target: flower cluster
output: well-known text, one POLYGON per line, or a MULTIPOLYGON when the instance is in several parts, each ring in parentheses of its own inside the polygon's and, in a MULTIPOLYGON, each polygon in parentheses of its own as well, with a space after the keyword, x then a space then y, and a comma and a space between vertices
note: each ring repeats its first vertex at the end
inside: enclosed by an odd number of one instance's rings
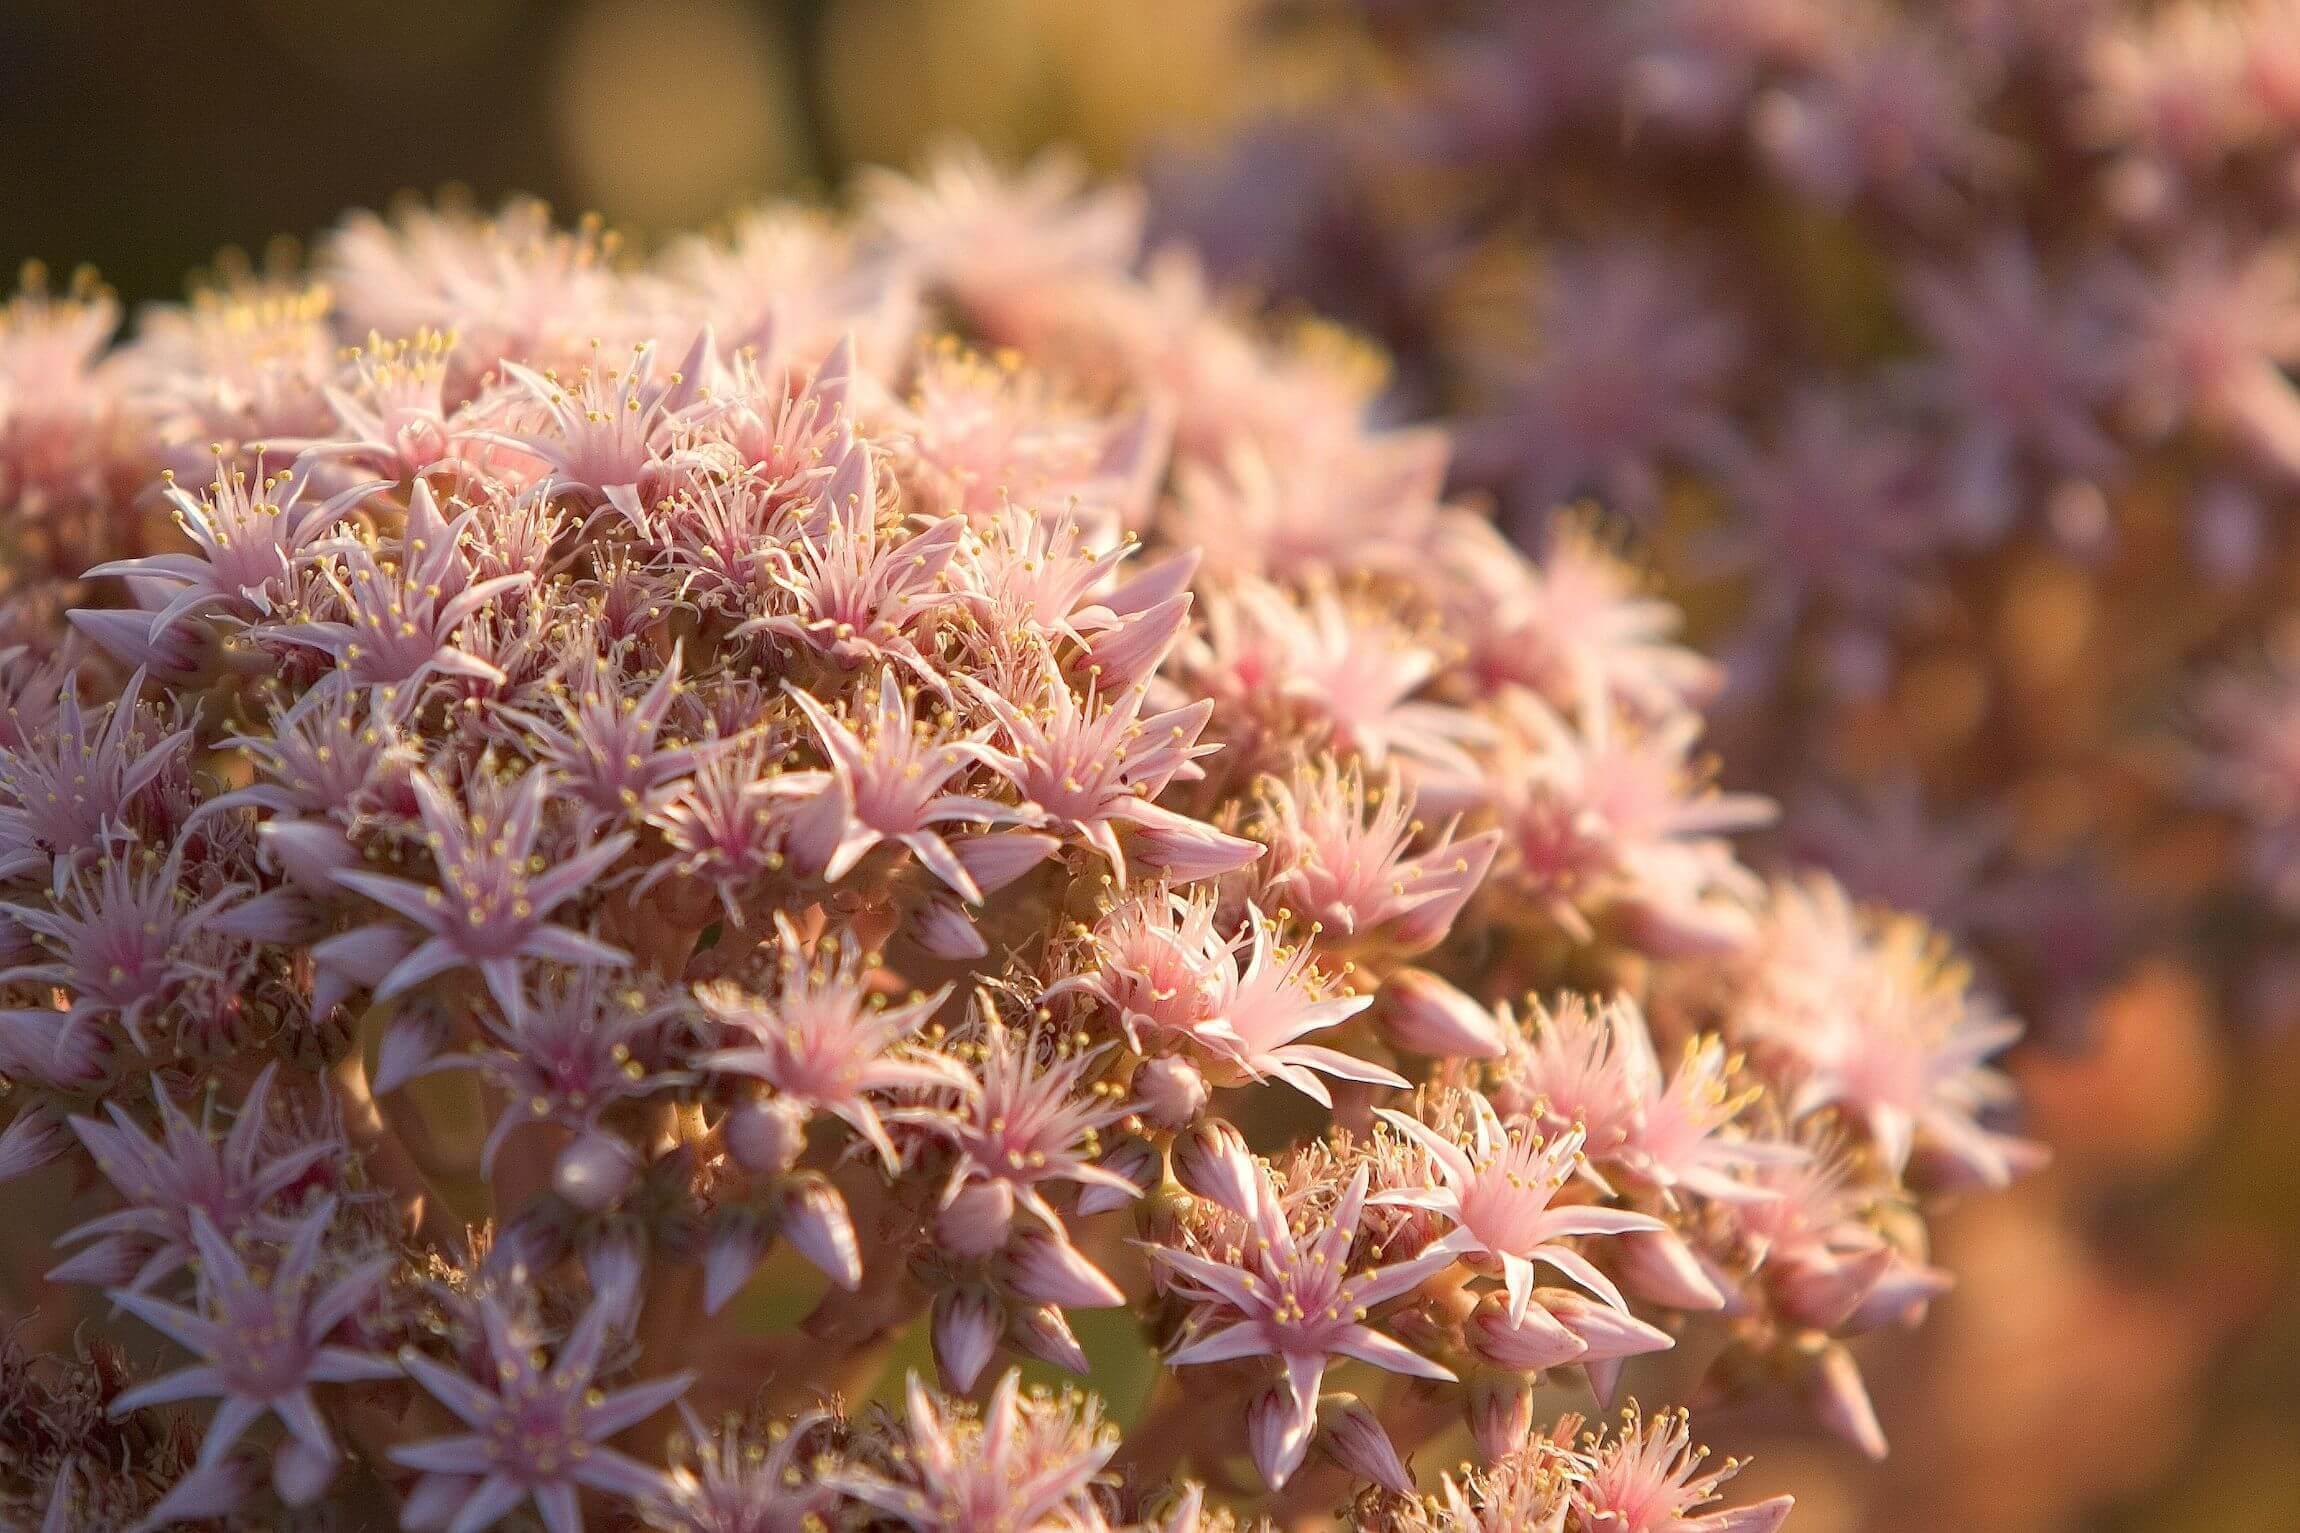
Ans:
POLYGON ((303 270, 236 278, 108 351, 105 300, 30 291, 0 331, 0 527, 32 548, 0 615, 0 1178, 78 1180, 52 1255, 30 1347, 102 1312, 155 1368, 29 1350, 0 1360, 0 1509, 47 1528, 329 1516, 421 1528, 1189 1530, 1348 1512, 1362 1526, 1770 1533, 1788 1498, 1721 1510, 1682 1413, 1633 1407, 1610 1437, 1536 1412, 1545 1375, 1612 1404, 1656 1352, 1706 1359, 1705 1398, 1780 1388, 1871 1454, 1884 1452, 1847 1337, 1915 1320, 1951 1279, 1927 1259, 1930 1197, 2005 1182, 2032 1162, 1991 1060, 2017 1033, 1922 921, 1859 904, 1827 877, 1765 882, 1735 848, 1771 805, 1719 789, 1699 737, 1717 675, 1592 535, 1531 561, 1443 491, 1445 442, 1372 423, 1380 368, 1345 336, 1239 320, 1183 257, 1140 258, 1140 205, 1044 163, 1014 177, 954 155, 919 179, 868 182, 849 225, 777 210, 644 264, 530 206, 349 221, 303 270), (1101 1383, 1156 1354, 1148 1397, 1121 1404, 1030 1382, 1046 1367, 1101 1383), (1440 1480, 1412 1460, 1459 1426, 1483 1465, 1440 1480))
POLYGON ((1398 352, 1405 407, 1460 412, 1456 487, 1488 491, 1529 547, 1583 539, 1583 521, 1548 525, 1559 501, 1591 496, 1697 613, 1732 675, 1714 710, 1731 777, 1786 804, 1778 849, 1831 868, 1861 895, 1919 909, 1973 945, 2030 1012, 2066 1032, 2138 952, 2208 966, 2255 1016, 2294 1012, 2287 945, 2296 879, 2286 622, 2295 546, 2281 508, 2300 483, 2300 278, 2288 234, 2300 209, 2300 25, 2288 0, 1883 0, 1840 7, 1785 0, 1401 6, 1319 0, 1287 6, 1265 43, 1348 72, 1339 102, 1267 123, 1222 165, 1177 165, 1165 179, 1165 224, 1203 249, 1215 269, 1364 322, 1398 352), (2265 892, 2279 912, 2231 958, 2225 910, 2162 850, 2207 835, 2206 816, 2228 817, 2249 845, 2214 893, 2265 892), (2202 764, 2176 769, 2185 731, 2202 764))

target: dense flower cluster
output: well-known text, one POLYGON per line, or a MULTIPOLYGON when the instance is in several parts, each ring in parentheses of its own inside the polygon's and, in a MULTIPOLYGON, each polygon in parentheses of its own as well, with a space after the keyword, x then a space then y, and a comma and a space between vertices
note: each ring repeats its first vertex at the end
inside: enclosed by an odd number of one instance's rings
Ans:
POLYGON ((1186 1530, 1348 1515, 1367 1528, 1770 1533, 1789 1499, 1726 1507, 1682 1412, 1632 1404, 1609 1433, 1540 1406, 1545 1374, 1612 1406, 1673 1350, 1713 1396, 1776 1389, 1872 1454, 1885 1451, 1845 1338, 1916 1321, 1951 1279, 1927 1260, 1927 1199, 2008 1182, 2036 1153, 2004 1130, 2006 1021, 1930 929, 1815 876, 1767 883, 1734 850, 1770 805, 1716 789, 1697 740, 1716 676, 1596 541, 1567 535, 1536 563, 1443 493, 1443 438, 1369 423, 1380 370, 1345 336, 1238 321, 1182 258, 1138 264, 1139 204, 1043 164, 1011 179, 954 155, 916 181, 881 179, 850 223, 775 208, 642 265, 531 207, 352 219, 301 270, 239 275, 106 351, 115 316, 99 290, 26 291, 0 332, 0 528, 12 542, 0 736, 0 1176, 80 1189, 55 1238, 41 1310, 0 1365, 0 1516, 56 1530, 189 1521, 426 1528, 1186 1530), (1132 1353, 1164 1365, 1126 1410, 1027 1381, 1048 1365, 1100 1383, 1132 1353), (106 1297, 138 1368, 62 1342, 106 1297), (1443 1478, 1412 1464, 1453 1430, 1479 1463, 1443 1478))
POLYGON ((2283 963, 2297 885, 2287 604, 2295 551, 2283 510, 2300 481, 2300 271, 2288 235, 2300 206, 2300 12, 2286 0, 1862 0, 1562 0, 1417 6, 1314 0, 1282 6, 1284 44, 1357 61, 1343 105, 1266 124, 1217 173, 1197 165, 1169 178, 1168 219, 1229 279, 1247 278, 1368 326, 1398 353, 1406 408, 1461 417, 1457 485, 1488 490, 1530 545, 1558 547, 1551 508, 1585 495, 1647 550, 1729 664, 1715 714, 1730 779, 1783 800, 1782 846, 1839 874, 1861 895, 1920 910, 1975 946, 2040 1021, 2075 1023, 2124 959, 2199 953, 2248 1011, 2289 1018, 2299 996, 2283 963), (2252 886, 2280 908, 2227 952, 2245 880, 2193 868, 2213 814, 2248 839, 2252 886))

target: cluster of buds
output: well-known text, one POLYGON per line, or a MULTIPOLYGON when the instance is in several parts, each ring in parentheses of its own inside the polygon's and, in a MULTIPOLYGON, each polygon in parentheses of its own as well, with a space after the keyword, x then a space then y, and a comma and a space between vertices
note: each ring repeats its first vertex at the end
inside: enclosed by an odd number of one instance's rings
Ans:
POLYGON ((1562 499, 1590 495, 1646 544, 1733 676, 1714 713, 1730 779, 1783 800, 1783 833, 1764 849, 1828 866, 1861 895, 1919 910, 1974 947, 2040 1025, 2071 1031, 2137 954, 2203 968, 2234 1010, 2288 1019, 2300 989, 2283 960, 2300 894, 2293 842, 2291 532, 2279 509, 2300 485, 2300 268, 2289 238, 2300 195, 2300 10, 2285 0, 1663 0, 1401 6, 1374 0, 1277 5, 1265 41, 1349 72, 1335 102, 1256 130, 1224 168, 1170 176, 1167 220, 1217 271, 1366 324, 1395 351, 1410 401, 1444 401, 1464 419, 1456 482, 1490 491, 1530 542, 1562 499), (2221 819, 2248 841, 2248 869, 2216 854, 2221 819))
POLYGON ((1672 639, 1674 615, 1593 541, 1537 562, 1443 495, 1444 437, 1369 419, 1382 372, 1361 346, 1237 319, 1192 263, 1142 257, 1139 201, 1053 164, 1008 177, 964 156, 868 184, 850 222, 776 208, 642 264, 537 209, 353 219, 320 246, 312 270, 243 275, 105 351, 112 316, 99 294, 21 298, 0 337, 0 526, 42 557, 11 565, 0 714, 0 1175, 24 1195, 10 1236, 38 1314, 0 1359, 0 1509, 49 1530, 223 1520, 231 1526, 1217 1530, 1263 1518, 1373 1528, 1769 1533, 1788 1499, 1712 1508, 1732 1462, 1705 1468, 1684 1414, 1647 1398, 1608 1433, 1542 1408, 1583 1391, 1699 1403, 1786 1394, 1870 1454, 1885 1451, 1848 1339, 1915 1321, 1950 1275, 1927 1261, 1926 1210, 1935 1195, 2003 1184, 2033 1161, 1990 1061, 2018 1032, 1921 921, 1858 904, 1826 877, 1767 882, 1737 858, 1768 803, 1718 791, 1697 745, 1715 670, 1672 639), (98 1312, 137 1363, 64 1340, 98 1312), (1040 1382, 1050 1369, 1111 1389, 1152 1375, 1130 1402, 1040 1382), (1414 1456, 1473 1451, 1478 1467, 1417 1474, 1414 1456))

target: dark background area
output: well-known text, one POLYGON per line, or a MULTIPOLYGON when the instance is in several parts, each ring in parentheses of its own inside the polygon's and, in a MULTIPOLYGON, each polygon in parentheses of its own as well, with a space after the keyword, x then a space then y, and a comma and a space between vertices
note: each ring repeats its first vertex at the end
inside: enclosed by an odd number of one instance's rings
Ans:
POLYGON ((1126 7, 1059 0, 190 0, 0 0, 0 263, 39 259, 59 274, 89 263, 130 303, 181 296, 187 276, 229 246, 258 257, 280 235, 305 240, 350 209, 461 186, 483 205, 531 191, 567 215, 594 210, 636 237, 707 222, 762 194, 836 187, 860 161, 908 162, 936 137, 959 134, 1015 154, 1060 139, 1110 166, 1188 126, 1216 123, 1243 95, 1235 54, 1236 0, 1172 0, 1126 7))

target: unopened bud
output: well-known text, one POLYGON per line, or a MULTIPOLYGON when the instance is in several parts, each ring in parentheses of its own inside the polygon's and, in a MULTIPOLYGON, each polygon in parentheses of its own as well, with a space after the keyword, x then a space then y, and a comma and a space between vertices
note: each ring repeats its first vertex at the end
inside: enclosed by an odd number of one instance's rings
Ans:
POLYGON ((273 1485, 281 1500, 291 1507, 304 1507, 317 1500, 332 1482, 341 1461, 341 1454, 326 1452, 292 1435, 283 1438, 274 1454, 272 1468, 273 1485))
POLYGON ((1856 1362, 1844 1347, 1832 1345, 1821 1353, 1805 1387, 1814 1417, 1823 1427, 1877 1462, 1887 1456, 1887 1443, 1856 1362))
POLYGON ((940 1292, 934 1300, 931 1333, 933 1351, 946 1388, 960 1393, 969 1392, 991 1359, 1005 1325, 1005 1315, 994 1293, 978 1286, 940 1292))
POLYGON ((1187 1059, 1169 1056, 1145 1061, 1134 1073, 1131 1092, 1147 1118, 1161 1127, 1179 1129, 1188 1126, 1204 1112, 1212 1093, 1203 1073, 1187 1059))
POLYGON ((826 1180, 804 1176, 783 1196, 781 1232, 797 1251, 842 1287, 852 1292, 859 1288, 863 1274, 859 1244, 842 1197, 826 1180))
POLYGON ((1217 1203, 1245 1217, 1252 1218, 1258 1201, 1258 1174, 1256 1161, 1238 1130, 1225 1121, 1213 1120, 1198 1123, 1175 1141, 1172 1164, 1175 1176, 1189 1192, 1217 1203))
POLYGON ((1025 1309, 1012 1320, 1008 1335, 1013 1344, 1038 1359, 1075 1374, 1084 1375, 1090 1371, 1090 1362, 1060 1308, 1050 1305, 1038 1305, 1025 1309))
POLYGON ((744 1102, 728 1114, 721 1131, 729 1154, 745 1169, 759 1175, 781 1175, 793 1166, 804 1148, 808 1114, 803 1105, 782 1097, 744 1102))
POLYGON ((1617 1271, 1624 1286, 1638 1297, 1667 1308, 1694 1311, 1723 1310, 1727 1299, 1696 1253, 1673 1229, 1631 1232, 1618 1237, 1610 1247, 1618 1259, 1617 1271))
POLYGON ((984 1181, 966 1185, 937 1216, 936 1234, 948 1251, 959 1257, 982 1257, 1004 1247, 1012 1228, 1015 1200, 1011 1186, 1003 1181, 984 1181))
POLYGON ((1067 1241, 1051 1235, 1034 1232, 1018 1238, 1009 1254, 1011 1290, 1024 1298, 1065 1308, 1116 1308, 1126 1303, 1125 1295, 1105 1273, 1067 1241))
POLYGON ((1281 1387, 1263 1391, 1249 1407, 1247 1424, 1250 1453, 1266 1484, 1273 1490, 1281 1488, 1300 1465, 1307 1452, 1315 1422, 1315 1413, 1298 1410, 1292 1392, 1281 1387))
POLYGON ((577 1137, 560 1153, 553 1170, 553 1189, 562 1200, 583 1212, 597 1214, 612 1208, 632 1185, 638 1169, 635 1154, 619 1137, 594 1129, 577 1137))
POLYGON ((1466 1342, 1478 1356, 1513 1372, 1532 1373, 1574 1361, 1588 1350, 1586 1342, 1537 1301, 1528 1304, 1521 1318, 1513 1324, 1505 1298, 1496 1292, 1485 1295, 1463 1329, 1466 1342))
POLYGON ((1377 1015, 1388 1041, 1408 1052, 1434 1058, 1498 1058, 1506 1051, 1507 1034, 1496 1014, 1450 984, 1425 970, 1407 967, 1392 976, 1381 992, 1377 1015))
POLYGON ((1480 1370, 1470 1381, 1466 1397, 1466 1412, 1469 1425, 1480 1452, 1488 1462, 1498 1461, 1525 1443, 1534 1427, 1534 1406, 1531 1382, 1520 1374, 1480 1370))
POLYGON ((1370 1480, 1403 1497, 1415 1494, 1414 1482, 1375 1413, 1353 1394, 1339 1393, 1322 1397, 1318 1409, 1321 1447, 1339 1466, 1354 1477, 1370 1480))

